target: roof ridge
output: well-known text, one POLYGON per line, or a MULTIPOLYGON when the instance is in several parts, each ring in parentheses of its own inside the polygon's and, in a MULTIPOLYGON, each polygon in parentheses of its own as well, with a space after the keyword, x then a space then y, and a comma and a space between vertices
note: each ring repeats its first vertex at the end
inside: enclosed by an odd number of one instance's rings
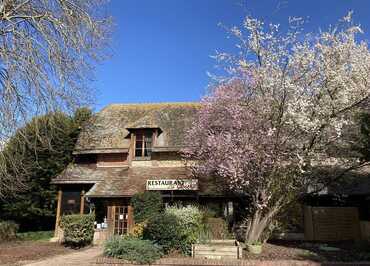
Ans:
POLYGON ((148 106, 152 105, 156 106, 165 105, 198 105, 201 103, 198 101, 190 101, 188 102, 152 102, 134 103, 112 103, 103 108, 105 109, 109 107, 120 106, 148 106))

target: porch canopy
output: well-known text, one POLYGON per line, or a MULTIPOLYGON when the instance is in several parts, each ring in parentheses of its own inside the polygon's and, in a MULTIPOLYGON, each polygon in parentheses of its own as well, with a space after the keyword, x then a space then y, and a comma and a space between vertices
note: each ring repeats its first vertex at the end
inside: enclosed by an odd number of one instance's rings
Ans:
MULTIPOLYGON (((135 194, 146 190, 146 186, 147 180, 180 180, 193 179, 190 174, 189 170, 185 167, 135 167, 131 168, 127 167, 96 167, 77 165, 70 165, 64 172, 52 181, 53 184, 63 185, 64 184, 93 184, 90 190, 86 192, 85 196, 91 198, 99 198, 110 197, 114 198, 123 197, 130 197, 135 194)), ((193 192, 201 196, 213 196, 211 197, 223 196, 222 189, 213 178, 202 177, 198 179, 198 190, 194 191, 193 192)))

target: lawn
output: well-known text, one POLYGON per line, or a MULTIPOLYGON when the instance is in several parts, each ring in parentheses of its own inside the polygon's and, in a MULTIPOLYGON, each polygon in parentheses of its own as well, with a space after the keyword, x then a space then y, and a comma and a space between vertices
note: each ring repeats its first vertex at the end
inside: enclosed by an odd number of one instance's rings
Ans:
POLYGON ((61 245, 57 243, 48 242, 53 235, 53 231, 42 231, 40 232, 33 232, 21 233, 17 234, 18 239, 14 241, 4 243, 0 243, 0 265, 18 265, 22 264, 27 261, 38 260, 40 259, 70 252, 72 252, 72 250, 61 245))
POLYGON ((53 236, 54 235, 54 231, 39 231, 35 232, 31 232, 17 233, 17 238, 18 236, 19 240, 28 241, 46 241, 50 240, 53 236))

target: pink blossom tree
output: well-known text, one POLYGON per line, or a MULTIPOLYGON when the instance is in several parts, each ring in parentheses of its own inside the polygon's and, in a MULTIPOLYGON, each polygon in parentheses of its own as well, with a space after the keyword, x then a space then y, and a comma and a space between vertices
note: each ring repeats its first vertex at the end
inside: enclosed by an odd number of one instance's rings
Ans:
POLYGON ((307 191, 307 187, 323 181, 311 174, 312 167, 340 166, 344 169, 352 169, 364 165, 355 158, 329 152, 332 146, 343 141, 343 127, 351 127, 353 115, 369 97, 370 87, 370 53, 366 42, 357 40, 357 34, 362 32, 360 27, 353 24, 350 13, 337 26, 318 33, 302 34, 300 19, 290 19, 290 30, 284 33, 280 30, 278 25, 266 25, 261 21, 247 17, 242 28, 232 28, 229 32, 238 38, 239 54, 217 53, 216 60, 225 64, 228 75, 201 101, 201 107, 191 129, 187 132, 187 143, 192 144, 183 151, 185 158, 189 161, 194 174, 198 176, 206 175, 215 177, 222 181, 226 188, 246 196, 250 215, 246 221, 247 230, 246 237, 247 244, 263 240, 263 233, 279 212, 289 203, 307 191))

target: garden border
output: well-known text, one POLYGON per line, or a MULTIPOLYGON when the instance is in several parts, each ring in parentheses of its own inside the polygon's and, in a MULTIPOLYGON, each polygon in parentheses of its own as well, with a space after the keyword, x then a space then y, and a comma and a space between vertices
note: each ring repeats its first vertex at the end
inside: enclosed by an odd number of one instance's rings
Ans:
MULTIPOLYGON (((264 260, 226 259, 228 260, 222 259, 193 259, 195 258, 163 258, 149 265, 177 266, 189 265, 194 266, 206 266, 210 265, 215 266, 351 266, 355 265, 362 266, 370 266, 370 262, 318 262, 303 260, 264 260)), ((124 265, 129 266, 140 265, 134 263, 118 259, 112 258, 103 257, 99 257, 95 260, 97 265, 102 265, 117 266, 124 265)))
MULTIPOLYGON (((186 265, 197 266, 206 266, 210 265, 215 266, 270 266, 316 266, 323 265, 320 263, 308 261, 294 260, 286 260, 276 261, 268 260, 270 261, 251 260, 229 259, 198 259, 188 257, 190 258, 162 258, 149 265, 177 266, 182 266, 186 265)), ((141 265, 123 260, 112 258, 100 257, 96 259, 96 265, 108 265, 113 266, 126 265, 126 266, 141 265)), ((346 264, 349 265, 354 265, 352 264, 346 264)), ((363 264, 366 265, 370 265, 370 264, 363 264)))

